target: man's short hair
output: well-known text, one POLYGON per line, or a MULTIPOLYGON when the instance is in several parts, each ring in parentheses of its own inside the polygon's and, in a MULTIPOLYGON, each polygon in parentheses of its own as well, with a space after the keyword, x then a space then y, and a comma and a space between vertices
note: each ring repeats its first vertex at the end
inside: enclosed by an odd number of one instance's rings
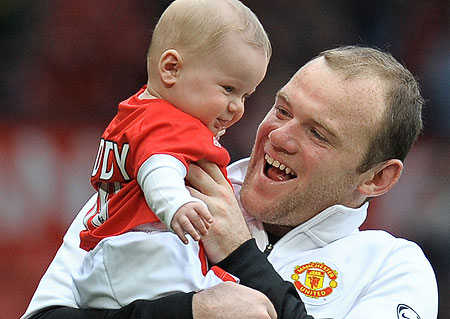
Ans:
POLYGON ((318 57, 324 57, 328 65, 334 70, 343 75, 346 80, 358 78, 369 78, 374 76, 382 80, 385 90, 385 107, 382 119, 372 137, 365 155, 358 169, 361 174, 377 164, 390 159, 398 159, 403 161, 423 128, 422 117, 422 109, 424 102, 418 82, 410 72, 390 54, 374 48, 354 46, 345 46, 323 51, 318 57))

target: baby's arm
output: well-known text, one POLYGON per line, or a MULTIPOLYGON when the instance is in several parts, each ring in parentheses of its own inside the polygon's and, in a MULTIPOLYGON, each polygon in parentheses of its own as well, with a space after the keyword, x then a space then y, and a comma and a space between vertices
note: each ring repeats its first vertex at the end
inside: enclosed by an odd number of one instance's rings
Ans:
POLYGON ((179 236, 182 241, 186 243, 185 231, 189 233, 193 238, 197 240, 199 234, 203 235, 212 221, 212 217, 209 212, 205 203, 198 199, 191 196, 185 185, 184 178, 187 172, 183 163, 174 157, 166 154, 158 154, 152 156, 145 162, 141 166, 138 171, 137 180, 145 196, 147 203, 152 210, 165 225, 179 236))

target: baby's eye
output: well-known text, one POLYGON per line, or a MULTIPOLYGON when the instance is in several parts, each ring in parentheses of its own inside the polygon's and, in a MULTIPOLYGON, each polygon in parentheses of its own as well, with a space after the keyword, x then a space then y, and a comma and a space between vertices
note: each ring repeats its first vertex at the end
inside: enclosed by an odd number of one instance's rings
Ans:
POLYGON ((232 93, 234 89, 232 86, 223 86, 223 87, 227 93, 232 93))

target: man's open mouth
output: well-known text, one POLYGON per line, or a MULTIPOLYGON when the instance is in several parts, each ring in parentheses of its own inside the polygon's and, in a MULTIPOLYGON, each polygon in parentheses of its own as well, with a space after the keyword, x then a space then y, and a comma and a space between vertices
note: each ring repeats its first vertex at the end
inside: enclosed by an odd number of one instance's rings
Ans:
POLYGON ((274 159, 267 154, 265 154, 266 166, 265 164, 264 172, 266 176, 273 180, 278 181, 286 181, 293 178, 297 177, 297 175, 291 168, 286 166, 285 164, 281 163, 277 160, 274 159))

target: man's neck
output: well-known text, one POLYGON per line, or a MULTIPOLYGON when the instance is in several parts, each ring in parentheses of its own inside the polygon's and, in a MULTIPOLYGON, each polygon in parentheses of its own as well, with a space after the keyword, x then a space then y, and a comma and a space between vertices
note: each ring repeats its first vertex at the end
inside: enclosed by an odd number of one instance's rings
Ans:
POLYGON ((264 223, 264 228, 265 230, 268 234, 271 242, 274 241, 273 243, 275 242, 282 237, 287 233, 295 227, 289 226, 277 225, 264 223))

